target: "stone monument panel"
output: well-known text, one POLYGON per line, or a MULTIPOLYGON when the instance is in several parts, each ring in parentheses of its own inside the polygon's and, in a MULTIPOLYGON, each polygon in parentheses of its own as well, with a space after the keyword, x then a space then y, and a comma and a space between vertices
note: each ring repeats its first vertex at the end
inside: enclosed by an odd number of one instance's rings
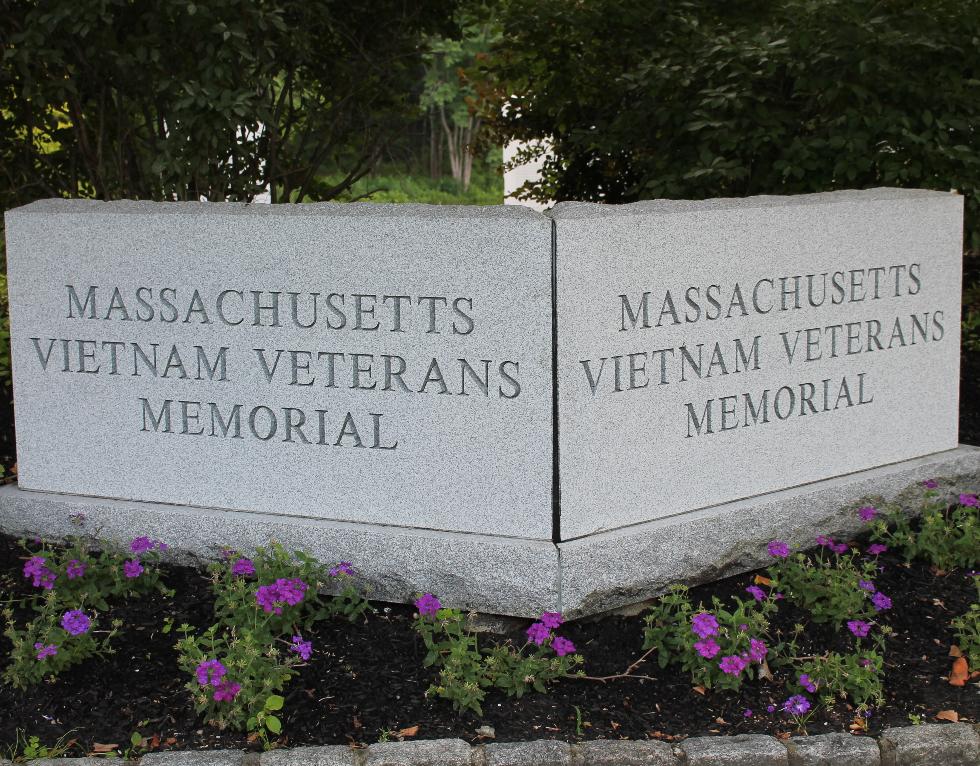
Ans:
POLYGON ((550 540, 552 535, 551 222, 527 209, 319 204, 288 206, 50 200, 6 213, 6 227, 20 488, 24 489, 385 525, 550 540))
POLYGON ((561 202, 550 214, 556 224, 558 402, 561 539, 567 540, 956 448, 957 442, 962 229, 962 198, 951 193, 881 189, 798 196, 691 202, 656 201, 617 206, 561 202))

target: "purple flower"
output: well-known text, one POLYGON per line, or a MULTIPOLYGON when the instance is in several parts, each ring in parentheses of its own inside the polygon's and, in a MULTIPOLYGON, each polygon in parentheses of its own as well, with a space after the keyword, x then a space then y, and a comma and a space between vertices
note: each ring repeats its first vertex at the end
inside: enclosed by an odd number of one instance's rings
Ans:
POLYGON ((198 683, 202 686, 215 685, 227 674, 227 670, 223 664, 217 660, 210 659, 202 662, 198 665, 195 672, 198 683))
POLYGON ((563 618, 560 612, 543 612, 539 619, 541 623, 545 625, 548 629, 554 630, 560 627, 563 623, 563 618))
POLYGON ((850 550, 849 546, 845 543, 839 543, 829 546, 830 550, 836 554, 840 555, 847 554, 850 550))
POLYGON ((429 593, 423 595, 417 600, 414 603, 419 612, 420 616, 435 616, 442 606, 438 598, 429 593))
POLYGON ((888 550, 887 546, 879 543, 875 543, 867 547, 867 553, 871 555, 880 555, 888 550))
POLYGON ((747 718, 751 718, 753 715, 753 711, 750 709, 745 709, 743 712, 743 717, 747 718))
POLYGON ((228 701, 232 701, 241 692, 241 684, 227 680, 222 680, 214 686, 215 690, 213 696, 214 700, 219 702, 228 701))
POLYGON ((253 560, 244 557, 236 559, 232 565, 231 571, 234 576, 247 576, 254 575, 256 572, 253 560))
POLYGON ((767 712, 772 713, 774 712, 776 708, 774 704, 768 704, 766 710, 767 708, 767 712))
POLYGON ((542 622, 535 622, 526 631, 529 641, 539 646, 543 645, 551 635, 551 631, 542 622))
POLYGON ((765 600, 766 596, 765 592, 757 585, 752 585, 745 588, 746 592, 753 596, 754 599, 759 602, 765 600))
POLYGON ((868 592, 873 593, 875 592, 876 588, 873 582, 861 579, 858 583, 859 588, 868 592))
POLYGON ((126 578, 133 579, 138 578, 144 571, 142 564, 137 560, 126 560, 123 565, 124 574, 126 578))
POLYGON ((816 685, 809 676, 808 674, 801 674, 799 677, 799 684, 804 688, 811 693, 816 693, 816 685))
POLYGON ((866 622, 859 620, 851 620, 847 622, 847 626, 854 636, 861 638, 866 637, 870 630, 870 625, 866 622))
POLYGON ((859 661, 859 664, 863 667, 867 667, 871 665, 872 664, 870 660, 865 658, 859 661))
POLYGON ((738 626, 738 630, 741 632, 746 632, 748 629, 748 625, 743 623, 738 626))
POLYGON ((130 551, 138 555, 150 551, 154 548, 154 543, 146 536, 140 536, 133 539, 130 546, 130 551))
POLYGON ((559 636, 554 639, 552 643, 552 648, 559 657, 565 656, 575 652, 575 647, 573 643, 566 638, 559 636))
POLYGON ((692 617, 692 632, 702 638, 718 634, 718 623, 714 615, 706 612, 702 612, 692 617))
POLYGON ((748 664, 748 662, 745 658, 735 655, 731 655, 723 658, 719 664, 719 667, 724 673, 738 677, 748 664))
POLYGON ((748 654, 749 658, 754 662, 761 663, 766 657, 768 653, 768 649, 763 641, 753 638, 750 641, 750 648, 748 654))
POLYGON ((959 502, 961 506, 972 507, 980 507, 980 502, 976 494, 959 494, 959 502))
POLYGON ((82 610, 72 610, 65 613, 62 618, 61 623, 62 628, 68 633, 73 636, 77 636, 88 632, 91 626, 91 620, 82 610))
POLYGON ((828 536, 822 535, 818 535, 816 539, 817 544, 822 547, 829 547, 834 544, 833 538, 828 536))
POLYGON ((879 591, 873 594, 871 598, 873 604, 876 611, 882 611, 890 609, 892 607, 892 603, 891 599, 879 591))
POLYGON ((786 712, 795 715, 802 715, 811 709, 811 703, 802 695, 791 695, 783 704, 782 709, 786 712))
POLYGON ((720 647, 713 638, 708 637, 694 643, 695 648, 701 656, 707 659, 713 659, 720 651, 720 647))
POLYGON ((84 576, 87 566, 86 564, 76 559, 72 559, 66 566, 66 574, 69 580, 76 579, 84 576))
POLYGON ((786 558, 789 556, 790 552, 789 546, 784 542, 779 540, 773 540, 768 543, 767 548, 769 555, 778 558, 786 558))
POLYGON ((873 506, 863 506, 858 511, 860 519, 865 522, 869 522, 875 518, 878 513, 878 509, 873 506))
POLYGON ((353 576, 355 575, 355 571, 351 562, 342 561, 329 570, 329 576, 336 577, 342 575, 353 576))
POLYGON ((298 578, 279 578, 275 583, 259 587, 256 592, 256 600, 266 613, 274 613, 281 616, 285 605, 293 606, 302 601, 308 586, 305 582, 298 578))
POLYGON ((292 643, 290 646, 290 651, 299 655, 303 661, 307 661, 310 659, 312 652, 312 642, 310 641, 304 640, 302 636, 297 635, 292 637, 292 643))
POLYGON ((928 489, 934 489, 938 487, 938 482, 933 479, 927 479, 922 482, 922 486, 928 489))
POLYGON ((36 658, 38 661, 42 661, 49 657, 57 655, 57 646, 52 644, 49 645, 45 645, 41 643, 35 643, 34 647, 36 651, 36 658))
POLYGON ((33 587, 41 587, 47 590, 51 590, 54 586, 56 576, 46 565, 46 558, 39 556, 33 556, 24 564, 23 571, 24 578, 31 578, 33 587))

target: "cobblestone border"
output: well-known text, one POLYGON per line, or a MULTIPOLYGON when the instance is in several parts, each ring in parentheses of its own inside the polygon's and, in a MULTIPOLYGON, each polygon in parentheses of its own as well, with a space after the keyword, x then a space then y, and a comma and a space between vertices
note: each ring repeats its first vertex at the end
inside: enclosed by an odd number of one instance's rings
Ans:
MULTIPOLYGON (((763 735, 748 735, 689 738, 674 746, 658 741, 627 741, 599 740, 573 744, 550 740, 471 746, 459 739, 380 743, 356 750, 345 746, 303 747, 259 753, 228 750, 150 753, 139 759, 139 766, 977 766, 980 762, 980 725, 950 723, 887 729, 877 738, 835 733, 782 740, 763 735)), ((104 766, 103 758, 41 759, 30 762, 34 766, 104 766)), ((0 766, 12 766, 8 761, 0 760, 0 766)))

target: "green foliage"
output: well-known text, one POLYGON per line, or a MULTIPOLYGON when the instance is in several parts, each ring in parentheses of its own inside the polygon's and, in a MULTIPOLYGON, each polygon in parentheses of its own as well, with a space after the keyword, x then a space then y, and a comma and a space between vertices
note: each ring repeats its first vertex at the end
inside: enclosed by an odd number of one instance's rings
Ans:
POLYGON ((534 199, 629 201, 651 198, 701 198, 886 186, 957 189, 966 196, 967 242, 980 248, 980 132, 980 7, 977 2, 894 0, 751 0, 734 4, 699 0, 672 3, 601 0, 573 3, 501 0, 499 14, 504 34, 488 60, 475 66, 488 104, 485 115, 499 141, 549 139, 555 156, 544 167, 542 180, 525 190, 534 199))
POLYGON ((70 747, 69 742, 74 730, 65 733, 51 746, 43 745, 38 735, 27 735, 22 729, 16 729, 15 734, 15 742, 6 748, 6 757, 11 761, 18 764, 40 759, 50 759, 59 758, 69 751, 70 747))
POLYGON ((977 600, 971 604, 967 613, 954 619, 951 624, 955 632, 956 642, 962 653, 967 659, 970 671, 980 671, 980 575, 973 572, 972 576, 977 589, 977 600))
POLYGON ((36 614, 22 626, 18 626, 12 606, 8 604, 2 613, 5 623, 4 635, 11 641, 10 661, 3 673, 3 681, 17 688, 26 689, 47 679, 56 678, 61 672, 90 658, 112 652, 111 641, 121 627, 121 622, 113 621, 107 629, 100 629, 101 615, 108 611, 113 600, 142 597, 154 591, 170 594, 161 581, 157 565, 160 556, 156 550, 142 552, 139 556, 106 543, 97 551, 90 551, 79 538, 68 548, 55 548, 44 543, 31 547, 20 541, 30 558, 44 573, 44 585, 37 579, 36 590, 25 602, 36 614), (82 611, 90 621, 88 630, 73 636, 61 624, 67 612, 82 611), (142 568, 136 577, 126 577, 124 565, 138 560, 142 568), (45 650, 54 652, 45 656, 45 650))
MULTIPOLYGON (((464 191, 453 178, 432 179, 427 176, 394 167, 385 167, 359 180, 341 197, 340 201, 368 201, 378 203, 407 203, 493 205, 503 204, 503 179, 497 167, 501 161, 499 152, 495 152, 494 166, 490 162, 475 164, 470 186, 464 191)), ((337 176, 329 176, 324 179, 327 183, 334 183, 337 176)))
POLYGON ((752 641, 762 641, 768 636, 769 616, 777 610, 771 597, 759 602, 733 598, 734 608, 726 609, 718 598, 712 598, 712 607, 709 611, 700 603, 696 609, 691 603, 685 586, 676 585, 654 605, 644 619, 644 650, 656 649, 659 667, 665 668, 670 664, 679 665, 684 672, 690 673, 693 683, 708 688, 739 690, 744 681, 768 672, 767 659, 777 654, 768 647, 761 662, 751 662, 738 674, 722 672, 720 663, 724 657, 746 657, 752 649, 752 641), (711 657, 706 657, 695 645, 703 639, 691 629, 696 614, 713 614, 718 628, 709 638, 718 648, 711 657))
POLYGON ((423 639, 427 652, 423 665, 439 667, 439 681, 428 689, 427 694, 450 700, 456 710, 469 709, 482 716, 482 705, 488 689, 494 687, 502 690, 509 696, 520 697, 532 690, 545 694, 548 684, 570 674, 583 661, 579 654, 556 656, 551 647, 554 635, 540 645, 528 643, 518 648, 509 642, 498 644, 487 650, 480 650, 477 634, 466 627, 466 617, 458 610, 442 608, 433 616, 417 615, 415 627, 423 639))
POLYGON ((949 570, 956 567, 965 568, 975 567, 980 561, 980 508, 961 503, 961 499, 977 496, 963 495, 951 501, 934 489, 926 490, 922 511, 917 525, 898 507, 887 507, 871 526, 871 538, 901 553, 907 560, 920 559, 928 562, 940 569, 949 570))
MULTIPOLYGON (((858 650, 846 653, 830 652, 820 657, 804 661, 798 665, 800 672, 808 675, 823 694, 825 704, 829 707, 833 705, 835 698, 849 698, 859 706, 879 707, 884 701, 883 681, 884 659, 882 654, 877 648, 870 648, 864 651, 858 650)), ((880 636, 876 641, 884 641, 880 636)))
POLYGON ((856 553, 850 550, 845 554, 836 554, 822 547, 813 555, 797 553, 780 560, 768 569, 773 589, 782 593, 791 601, 807 611, 814 623, 829 623, 839 631, 849 619, 871 619, 876 613, 870 598, 874 590, 860 587, 862 581, 872 585, 878 570, 874 559, 859 559, 856 553))
POLYGON ((248 729, 269 746, 269 734, 279 735, 282 721, 276 713, 282 708, 282 692, 304 661, 295 643, 320 620, 341 616, 352 622, 363 617, 370 608, 349 575, 339 571, 334 575, 305 552, 290 552, 277 543, 267 548, 259 548, 251 559, 243 559, 238 552, 228 551, 224 561, 209 567, 215 600, 215 623, 199 634, 186 624, 178 628, 183 637, 177 643, 179 669, 192 676, 186 685, 198 715, 219 728, 248 729), (262 588, 279 582, 288 582, 297 595, 293 603, 281 600, 263 605, 257 596, 262 588), (202 663, 219 663, 222 669, 218 677, 204 673, 205 683, 200 683, 202 663), (237 562, 251 562, 254 572, 234 573, 233 568, 237 562), (336 596, 327 595, 325 589, 340 591, 336 596))
POLYGON ((386 146, 420 110, 413 89, 418 79, 424 37, 451 32, 454 0, 377 0, 369 4, 274 0, 258 3, 247 0, 174 0, 164 3, 133 3, 128 0, 4 0, 0 30, 0 164, 7 178, 0 185, 0 205, 50 196, 89 196, 101 198, 248 200, 269 184, 274 201, 335 196, 374 165, 386 146), (327 163, 344 168, 344 179, 333 187, 313 187, 313 181, 327 163))

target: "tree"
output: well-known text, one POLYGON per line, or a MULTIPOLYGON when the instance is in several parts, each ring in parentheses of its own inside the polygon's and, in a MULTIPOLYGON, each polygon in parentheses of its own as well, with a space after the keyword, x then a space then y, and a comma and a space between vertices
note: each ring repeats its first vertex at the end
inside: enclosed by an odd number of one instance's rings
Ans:
POLYGON ((539 0, 501 0, 500 18, 504 33, 488 60, 479 65, 479 89, 489 107, 483 113, 498 141, 549 139, 554 156, 544 166, 542 179, 522 191, 527 198, 626 201, 648 198, 697 198, 804 192, 883 185, 958 190, 967 197, 967 230, 974 247, 980 247, 980 0, 749 0, 741 3, 586 0, 557 4, 539 0))
POLYGON ((371 170, 387 142, 419 111, 413 91, 421 70, 422 39, 429 34, 451 32, 454 0, 376 0, 370 4, 304 0, 168 0, 0 0, 2 60, 0 76, 0 155, 5 161, 4 204, 44 196, 89 196, 101 198, 248 200, 268 186, 274 201, 333 198, 371 170), (337 184, 324 184, 318 180, 325 164, 341 168, 345 177, 337 184))
POLYGON ((432 153, 434 162, 441 162, 443 146, 447 149, 453 178, 460 183, 464 191, 469 188, 474 151, 482 123, 479 113, 477 91, 467 79, 466 70, 486 55, 491 45, 500 38, 499 31, 487 8, 469 8, 459 14, 460 34, 458 38, 434 36, 429 39, 424 60, 425 68, 424 85, 421 101, 422 106, 429 110, 433 125, 433 135, 440 129, 445 142, 434 146, 432 153))

